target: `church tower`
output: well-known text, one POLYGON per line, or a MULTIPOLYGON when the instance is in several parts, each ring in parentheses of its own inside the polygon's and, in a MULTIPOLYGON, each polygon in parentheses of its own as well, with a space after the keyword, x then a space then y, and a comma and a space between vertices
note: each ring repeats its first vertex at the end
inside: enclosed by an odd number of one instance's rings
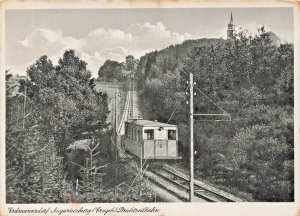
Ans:
POLYGON ((232 13, 231 11, 230 23, 229 21, 227 32, 227 39, 233 38, 234 33, 235 29, 235 27, 233 23, 233 18, 232 13))

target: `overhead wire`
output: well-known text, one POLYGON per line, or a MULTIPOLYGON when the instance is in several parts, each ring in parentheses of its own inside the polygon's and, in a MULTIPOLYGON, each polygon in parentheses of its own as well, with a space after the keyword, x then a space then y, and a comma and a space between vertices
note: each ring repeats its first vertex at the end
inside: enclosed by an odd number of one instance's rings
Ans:
MULTIPOLYGON (((172 113, 169 119, 168 119, 167 123, 169 123, 169 122, 173 116, 178 107, 179 107, 180 103, 178 103, 172 113)), ((190 87, 190 83, 185 90, 184 92, 188 91, 186 90, 190 87)))
POLYGON ((226 114, 230 116, 230 114, 225 110, 217 104, 206 95, 198 88, 195 86, 194 86, 196 90, 197 90, 206 98, 220 109, 226 114))
MULTIPOLYGON (((194 86, 196 90, 197 90, 207 99, 221 110, 224 112, 224 115, 229 116, 230 119, 228 120, 199 120, 202 121, 231 121, 231 115, 225 110, 216 103, 200 90, 200 89, 195 86, 194 86)), ((157 142, 155 142, 151 151, 149 152, 144 161, 145 162, 141 164, 142 175, 143 177, 143 168, 147 161, 150 155, 150 154, 155 148, 157 144, 157 142)), ((168 124, 169 122, 173 116, 178 107, 179 107, 180 103, 178 103, 174 109, 170 117, 167 122, 168 124)), ((137 176, 136 176, 131 185, 132 186, 136 180, 137 178, 137 176)), ((187 89, 192 85, 190 83, 185 90, 186 93, 187 89)), ((223 115, 221 114, 211 114, 214 115, 223 115)), ((202 114, 205 115, 210 115, 208 114, 202 114)), ((201 115, 200 113, 199 115, 201 115)))

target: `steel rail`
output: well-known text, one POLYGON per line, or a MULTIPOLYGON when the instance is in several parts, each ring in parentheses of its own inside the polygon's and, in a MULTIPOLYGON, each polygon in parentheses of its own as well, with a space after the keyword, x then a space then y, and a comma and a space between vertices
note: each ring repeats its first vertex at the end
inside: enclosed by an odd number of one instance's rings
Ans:
MULTIPOLYGON (((228 202, 240 202, 245 201, 239 198, 230 198, 227 196, 234 196, 230 194, 226 194, 228 192, 220 192, 220 189, 218 189, 212 186, 208 186, 206 187, 197 183, 200 181, 196 181, 195 183, 195 187, 196 186, 211 193, 216 195, 216 196, 220 197, 228 202), (226 193, 225 194, 221 194, 224 193, 226 193), (209 187, 211 188, 208 188, 209 187)), ((188 181, 188 178, 185 173, 181 173, 180 171, 176 170, 176 172, 172 170, 173 168, 166 165, 164 165, 163 170, 170 173, 171 174, 185 181, 188 181), (178 174, 179 173, 181 174, 178 174)))
MULTIPOLYGON (((180 187, 186 190, 187 191, 189 191, 189 187, 178 182, 177 181, 170 178, 158 171, 152 171, 153 173, 166 180, 172 183, 178 187, 180 187)), ((217 200, 214 198, 208 196, 204 194, 201 194, 199 191, 195 190, 194 193, 196 196, 209 202, 219 202, 219 200, 217 200)), ((183 182, 186 184, 188 184, 188 181, 183 182)))

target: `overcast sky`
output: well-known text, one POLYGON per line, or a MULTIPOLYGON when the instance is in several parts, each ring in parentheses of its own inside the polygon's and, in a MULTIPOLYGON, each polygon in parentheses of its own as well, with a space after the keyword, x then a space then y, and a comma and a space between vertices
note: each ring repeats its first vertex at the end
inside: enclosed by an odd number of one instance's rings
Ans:
POLYGON ((75 49, 77 55, 88 63, 88 67, 92 72, 93 76, 97 78, 97 71, 106 59, 124 61, 125 57, 130 54, 137 58, 152 50, 165 48, 172 44, 182 43, 185 39, 208 38, 226 38, 226 31, 230 16, 232 10, 235 26, 248 29, 249 33, 255 33, 258 25, 264 24, 266 31, 272 31, 285 41, 293 42, 293 8, 228 8, 208 9, 194 8, 192 9, 111 9, 49 10, 6 10, 6 69, 11 68, 12 73, 26 74, 26 68, 36 61, 42 55, 47 55, 56 65, 58 59, 66 49, 75 49))

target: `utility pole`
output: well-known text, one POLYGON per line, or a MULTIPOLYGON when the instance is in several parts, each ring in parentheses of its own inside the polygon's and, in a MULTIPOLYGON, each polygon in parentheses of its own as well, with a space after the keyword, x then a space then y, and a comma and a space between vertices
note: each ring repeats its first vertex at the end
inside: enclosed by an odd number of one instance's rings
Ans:
MULTIPOLYGON (((190 101, 190 189, 189 200, 190 202, 194 201, 194 154, 195 156, 194 149, 194 133, 193 135, 194 129, 194 116, 227 116, 229 117, 229 121, 231 121, 231 116, 223 109, 215 103, 208 98, 208 99, 220 109, 224 112, 221 114, 194 114, 193 97, 194 99, 194 86, 193 73, 191 72, 189 73, 190 101)), ((198 90, 206 97, 198 88, 195 88, 198 90)), ((221 120, 214 120, 217 121, 223 121, 221 120)))
POLYGON ((193 73, 191 72, 190 71, 189 76, 190 82, 189 80, 190 88, 190 192, 189 201, 192 202, 194 198, 194 139, 193 134, 194 128, 193 130, 194 125, 192 124, 194 124, 193 101, 194 94, 193 89, 194 82, 193 81, 193 73))
POLYGON ((116 162, 118 159, 118 138, 117 129, 118 131, 117 118, 118 120, 117 115, 118 115, 117 108, 118 104, 117 106, 118 100, 118 89, 116 86, 115 91, 115 108, 114 106, 115 112, 115 147, 116 153, 115 151, 116 157, 116 162))
POLYGON ((118 113, 117 113, 118 99, 118 90, 116 86, 115 91, 115 108, 114 106, 115 112, 115 129, 117 133, 117 117, 118 113))

